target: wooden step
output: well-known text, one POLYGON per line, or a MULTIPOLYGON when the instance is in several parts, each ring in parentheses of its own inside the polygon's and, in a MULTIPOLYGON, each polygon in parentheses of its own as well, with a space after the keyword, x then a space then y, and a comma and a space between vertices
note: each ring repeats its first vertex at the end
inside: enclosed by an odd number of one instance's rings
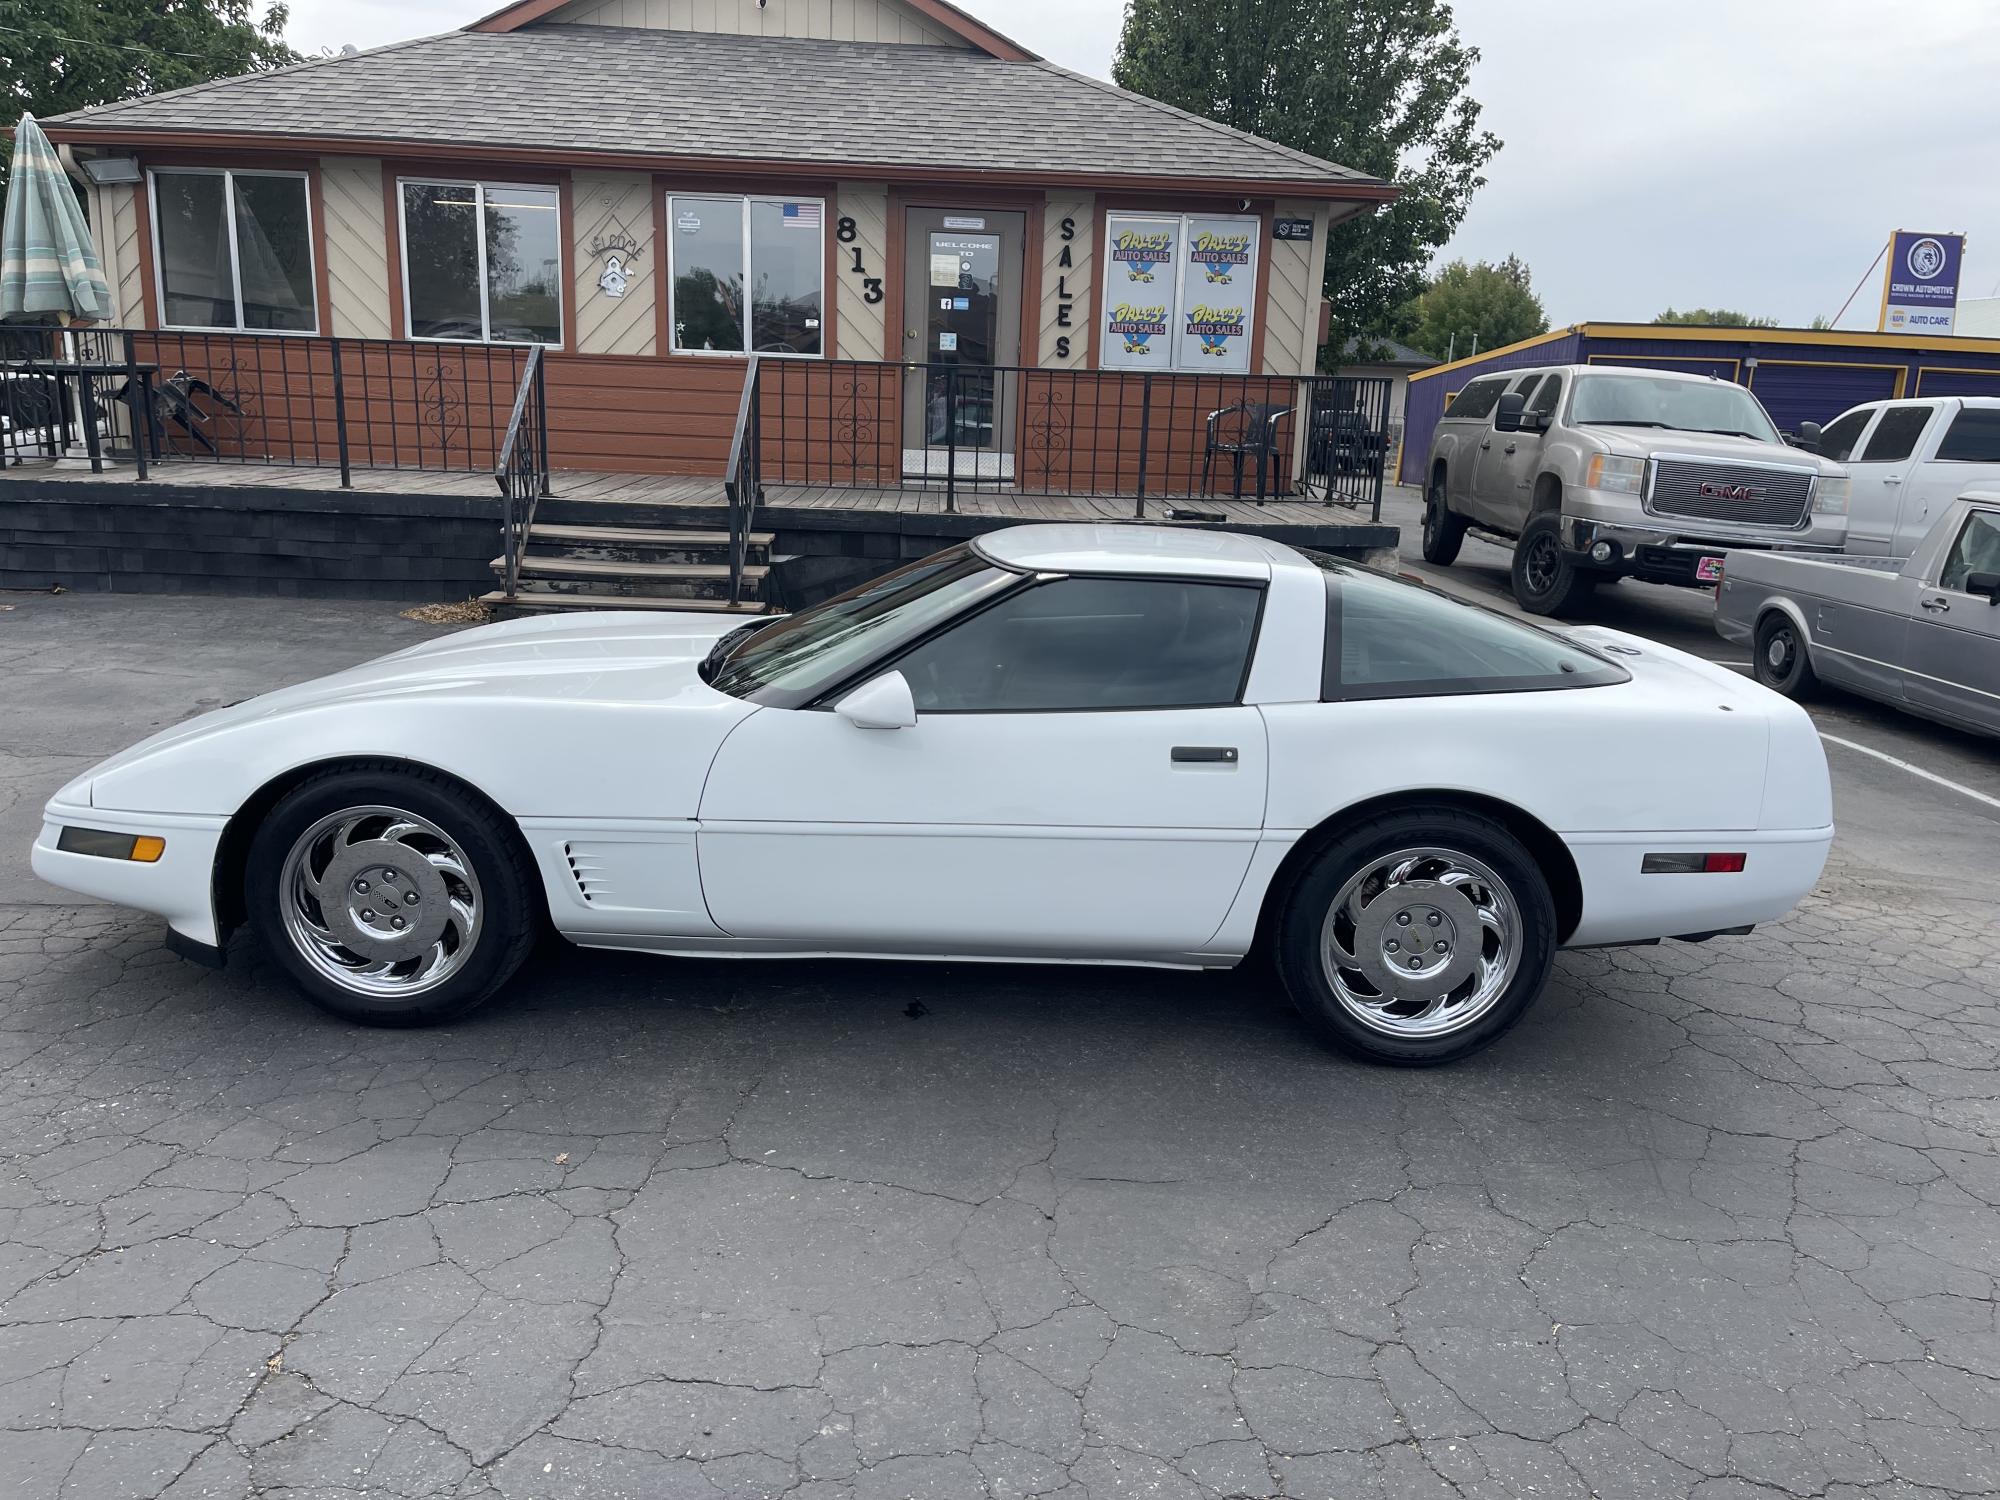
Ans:
MULTIPOLYGON (((727 530, 703 530, 556 524, 537 521, 529 530, 530 541, 593 543, 614 543, 638 546, 683 547, 727 547, 730 539, 727 530)), ((768 547, 775 541, 775 532, 760 531, 748 533, 747 540, 750 547, 768 547)))
MULTIPOLYGON (((640 579, 697 582, 727 580, 731 574, 727 564, 705 564, 614 561, 524 552, 519 563, 520 572, 525 575, 606 579, 640 579)), ((761 579, 769 573, 769 565, 748 563, 741 571, 745 580, 761 579)), ((504 572, 505 556, 492 559, 490 566, 497 572, 504 572)))
POLYGON ((510 600, 503 592, 494 591, 481 596, 479 601, 500 616, 512 612, 548 612, 598 610, 721 613, 755 616, 769 612, 769 606, 760 601, 747 600, 733 606, 719 599, 657 597, 583 594, 520 594, 510 600))

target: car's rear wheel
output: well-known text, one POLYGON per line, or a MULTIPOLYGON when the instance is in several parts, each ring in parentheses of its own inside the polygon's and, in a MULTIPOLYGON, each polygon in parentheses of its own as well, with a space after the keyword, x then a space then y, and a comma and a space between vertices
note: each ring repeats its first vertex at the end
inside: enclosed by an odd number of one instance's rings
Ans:
POLYGON ((1784 614, 1773 612, 1760 621, 1754 636, 1753 673, 1757 681, 1783 695, 1796 700, 1810 696, 1818 681, 1807 650, 1794 622, 1784 614))
POLYGON ((1365 1061, 1422 1067, 1453 1061, 1487 1047, 1517 1023, 1547 981, 1556 943, 1556 912, 1548 883, 1531 854, 1500 823, 1456 808, 1430 807, 1378 814, 1337 835, 1307 866, 1288 895, 1275 932, 1275 954, 1281 977, 1296 1006, 1326 1042, 1365 1061))
POLYGON ((245 898, 250 920, 267 950, 314 1004, 352 1021, 377 1026, 422 1026, 462 1016, 497 990, 517 969, 535 939, 534 875, 517 833, 503 818, 440 775, 398 768, 357 766, 321 772, 278 802, 253 839, 246 868, 245 898))
POLYGON ((1426 495, 1422 524, 1422 554, 1427 562, 1441 566, 1453 564, 1460 551, 1466 530, 1466 520, 1451 513, 1447 502, 1444 471, 1432 475, 1426 495))
POLYGON ((1561 544, 1560 517, 1553 512, 1543 512, 1532 517, 1516 541, 1511 572, 1512 589, 1519 605, 1529 613, 1546 616, 1559 616, 1571 612, 1589 597, 1597 578, 1579 567, 1561 544))

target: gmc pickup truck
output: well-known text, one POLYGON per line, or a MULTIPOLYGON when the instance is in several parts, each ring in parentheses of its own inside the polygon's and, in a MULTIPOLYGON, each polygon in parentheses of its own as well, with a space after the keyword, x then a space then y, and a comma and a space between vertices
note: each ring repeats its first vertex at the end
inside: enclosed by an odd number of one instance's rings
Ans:
POLYGON ((2000 491, 1972 492, 1946 505, 1912 555, 1905 561, 1875 557, 1823 557, 1767 552, 1730 552, 1717 598, 1716 627, 1724 639, 1751 644, 1753 673, 1760 682, 1791 698, 1804 697, 1823 681, 1932 719, 1982 733, 2000 736, 2000 491))
POLYGON ((1512 586, 1519 604, 1533 614, 1558 615, 1575 609, 1598 581, 1627 577, 1705 588, 1721 577, 1722 556, 1732 548, 1804 548, 1838 552, 1846 538, 1849 480, 1838 463, 1785 444, 1762 406, 1746 388, 1710 377, 1651 369, 1582 365, 1506 371, 1472 380, 1459 391, 1437 426, 1429 456, 1423 532, 1424 558, 1442 566, 1454 561, 1469 528, 1513 547, 1512 586))

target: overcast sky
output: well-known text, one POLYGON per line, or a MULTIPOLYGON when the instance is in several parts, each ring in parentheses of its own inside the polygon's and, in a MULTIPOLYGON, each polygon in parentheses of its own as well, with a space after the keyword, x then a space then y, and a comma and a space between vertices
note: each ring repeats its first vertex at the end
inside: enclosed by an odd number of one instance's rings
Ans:
MULTIPOLYGON (((1458 0, 1460 31, 1484 54, 1473 81, 1486 124, 1506 141, 1447 256, 1494 259, 1518 252, 1529 264, 1552 321, 1647 319, 1668 306, 1732 307, 1799 325, 1841 307, 1895 227, 1970 235, 1962 296, 2000 296, 2000 194, 1993 189, 2000 125, 2000 34, 1990 0, 1922 0, 1892 8, 1873 0, 1458 0)), ((500 0, 292 0, 291 42, 302 50, 366 46, 452 28, 492 9, 500 0)), ((1123 0, 967 0, 967 8, 1025 45, 1070 68, 1108 78, 1123 0)), ((1879 299, 1879 267, 1840 325, 1873 328, 1879 299)), ((589 109, 589 82, 580 80, 579 110, 589 109)))

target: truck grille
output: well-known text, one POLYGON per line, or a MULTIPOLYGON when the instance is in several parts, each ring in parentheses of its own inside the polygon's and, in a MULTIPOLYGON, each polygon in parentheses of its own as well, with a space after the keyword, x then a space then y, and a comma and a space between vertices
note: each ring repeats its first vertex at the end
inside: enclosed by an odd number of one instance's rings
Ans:
POLYGON ((1812 499, 1814 471, 1669 457, 1656 458, 1645 507, 1655 514, 1769 527, 1800 528, 1806 523, 1812 499))

